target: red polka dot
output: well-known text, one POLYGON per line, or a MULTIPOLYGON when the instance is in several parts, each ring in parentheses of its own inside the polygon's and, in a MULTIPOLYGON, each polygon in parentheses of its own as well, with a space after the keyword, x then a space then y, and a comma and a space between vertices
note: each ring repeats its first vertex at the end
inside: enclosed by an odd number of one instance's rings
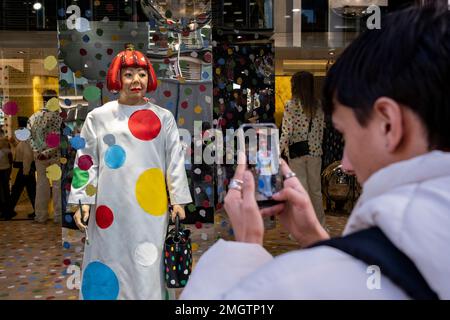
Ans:
POLYGON ((170 97, 171 96, 171 92, 167 90, 165 91, 164 92, 164 96, 166 97, 170 97))
POLYGON ((181 104, 181 107, 184 109, 188 108, 188 102, 187 101, 183 101, 181 104))
POLYGON ((161 129, 161 123, 157 115, 153 111, 149 110, 140 110, 133 113, 128 121, 128 125, 131 132, 136 138, 147 141, 151 140, 157 137, 161 129))
POLYGON ((210 202, 208 200, 204 200, 202 203, 202 205, 203 207, 208 208, 210 206, 210 202))
POLYGON ((198 220, 195 224, 195 225, 197 229, 201 229, 202 227, 202 223, 199 221, 198 220))
POLYGON ((60 142, 60 135, 57 133, 50 133, 46 136, 46 140, 45 141, 48 147, 51 148, 55 148, 59 146, 60 142))
POLYGON ((107 54, 110 55, 113 53, 113 49, 109 48, 108 50, 107 48, 107 54))
POLYGON ((210 175, 206 175, 204 178, 205 182, 209 182, 208 183, 212 181, 212 176, 210 175))
POLYGON ((90 168, 93 164, 93 160, 92 160, 91 156, 87 155, 82 155, 78 160, 78 167, 82 170, 86 171, 90 169, 90 168))
POLYGON ((202 85, 199 86, 199 90, 202 92, 206 91, 206 86, 202 84, 202 85))
POLYGON ((80 54, 80 55, 85 56, 87 53, 88 52, 84 49, 82 48, 79 50, 80 54))
POLYGON ((99 227, 103 229, 105 229, 109 227, 113 223, 114 217, 112 210, 108 207, 103 205, 97 208, 96 213, 96 222, 99 227))
POLYGON ((62 66, 61 69, 62 74, 63 73, 67 73, 68 69, 68 67, 66 66, 62 66))
POLYGON ((64 259, 63 263, 65 264, 63 265, 67 265, 66 266, 71 264, 71 260, 69 259, 64 259))
POLYGON ((165 58, 164 60, 164 64, 170 64, 170 59, 169 58, 165 58))

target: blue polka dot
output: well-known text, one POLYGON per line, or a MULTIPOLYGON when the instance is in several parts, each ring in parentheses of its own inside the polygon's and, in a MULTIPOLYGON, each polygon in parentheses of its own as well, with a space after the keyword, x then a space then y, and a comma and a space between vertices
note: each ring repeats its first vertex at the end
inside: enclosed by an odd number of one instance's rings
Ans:
POLYGON ((77 150, 85 148, 85 139, 77 135, 78 136, 73 137, 70 141, 71 147, 77 150))
POLYGON ((64 8, 60 8, 58 11, 58 15, 61 17, 64 17, 66 12, 64 8))
POLYGON ((174 108, 174 103, 171 101, 166 104, 166 108, 170 110, 174 108))
POLYGON ((225 83, 221 82, 218 84, 218 85, 220 89, 224 89, 225 87, 225 83))
POLYGON ((150 18, 149 21, 150 28, 151 27, 153 28, 156 27, 156 20, 154 18, 150 18))
POLYGON ((57 284, 53 287, 56 289, 63 289, 63 286, 61 284, 57 284))
POLYGON ((108 134, 103 137, 103 139, 104 143, 108 145, 108 146, 112 146, 115 145, 115 139, 114 135, 110 134, 108 134))
POLYGON ((71 134, 72 130, 68 127, 65 127, 63 130, 63 135, 67 136, 71 134))
POLYGON ((66 214, 64 218, 66 219, 64 220, 68 223, 71 223, 73 220, 72 216, 70 214, 66 214))
POLYGON ((212 190, 211 187, 207 187, 205 190, 205 191, 207 195, 211 195, 212 194, 212 190))
POLYGON ((88 35, 84 35, 82 38, 82 40, 86 43, 88 43, 90 39, 88 35))
POLYGON ((258 188, 260 189, 264 189, 264 180, 261 178, 259 178, 258 181, 258 188))
POLYGON ((70 243, 66 241, 63 243, 63 247, 66 249, 69 249, 70 247, 70 243))
POLYGON ((121 167, 125 161, 126 158, 126 154, 124 149, 118 145, 113 145, 107 149, 105 156, 105 162, 108 167, 112 169, 116 169, 121 167))
POLYGON ((64 102, 66 106, 71 106, 72 102, 70 99, 65 99, 64 102))
POLYGON ((92 16, 92 12, 90 10, 86 10, 85 12, 85 16, 86 18, 90 18, 92 16))
POLYGON ((81 290, 84 300, 116 300, 119 293, 119 282, 117 277, 111 268, 104 264, 98 261, 94 261, 89 264, 84 271, 83 275, 82 286, 81 290))
POLYGON ((204 79, 208 79, 209 77, 209 73, 205 71, 202 73, 202 78, 204 79))
POLYGON ((224 65, 225 64, 225 60, 222 58, 221 57, 218 61, 219 66, 220 65, 224 65))

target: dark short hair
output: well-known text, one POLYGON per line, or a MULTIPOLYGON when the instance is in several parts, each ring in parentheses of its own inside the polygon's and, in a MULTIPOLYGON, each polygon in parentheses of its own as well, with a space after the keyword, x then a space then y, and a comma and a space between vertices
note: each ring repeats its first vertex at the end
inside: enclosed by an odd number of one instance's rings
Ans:
POLYGON ((335 98, 340 104, 352 108, 360 125, 366 125, 371 116, 374 103, 380 97, 388 97, 405 106, 417 114, 427 130, 430 149, 449 150, 450 144, 450 12, 446 7, 439 8, 431 6, 419 8, 414 6, 385 16, 381 21, 381 29, 369 30, 361 34, 342 54, 327 74, 323 91, 325 112, 330 114, 333 110, 335 98))

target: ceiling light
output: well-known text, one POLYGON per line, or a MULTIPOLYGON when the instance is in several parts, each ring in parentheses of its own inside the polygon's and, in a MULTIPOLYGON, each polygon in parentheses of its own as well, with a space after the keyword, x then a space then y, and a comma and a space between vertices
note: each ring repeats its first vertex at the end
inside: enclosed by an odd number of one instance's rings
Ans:
POLYGON ((16 52, 20 54, 25 54, 25 51, 21 50, 16 52))
POLYGON ((299 12, 302 10, 298 8, 294 8, 293 10, 292 8, 292 12, 299 12))
POLYGON ((39 2, 35 2, 33 5, 33 9, 38 10, 40 10, 42 8, 42 4, 39 2))

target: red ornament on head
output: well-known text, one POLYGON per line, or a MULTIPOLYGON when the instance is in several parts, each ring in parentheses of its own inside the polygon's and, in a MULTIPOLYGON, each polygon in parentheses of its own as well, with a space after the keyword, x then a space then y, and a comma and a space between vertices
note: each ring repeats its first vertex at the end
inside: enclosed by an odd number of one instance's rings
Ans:
POLYGON ((148 73, 148 77, 147 92, 156 90, 157 86, 157 79, 153 68, 150 62, 146 56, 139 51, 135 50, 132 45, 128 44, 125 50, 117 54, 115 58, 112 61, 108 70, 107 77, 107 87, 109 91, 113 92, 117 92, 122 89, 121 76, 121 70, 128 67, 141 68, 145 69, 148 73))

